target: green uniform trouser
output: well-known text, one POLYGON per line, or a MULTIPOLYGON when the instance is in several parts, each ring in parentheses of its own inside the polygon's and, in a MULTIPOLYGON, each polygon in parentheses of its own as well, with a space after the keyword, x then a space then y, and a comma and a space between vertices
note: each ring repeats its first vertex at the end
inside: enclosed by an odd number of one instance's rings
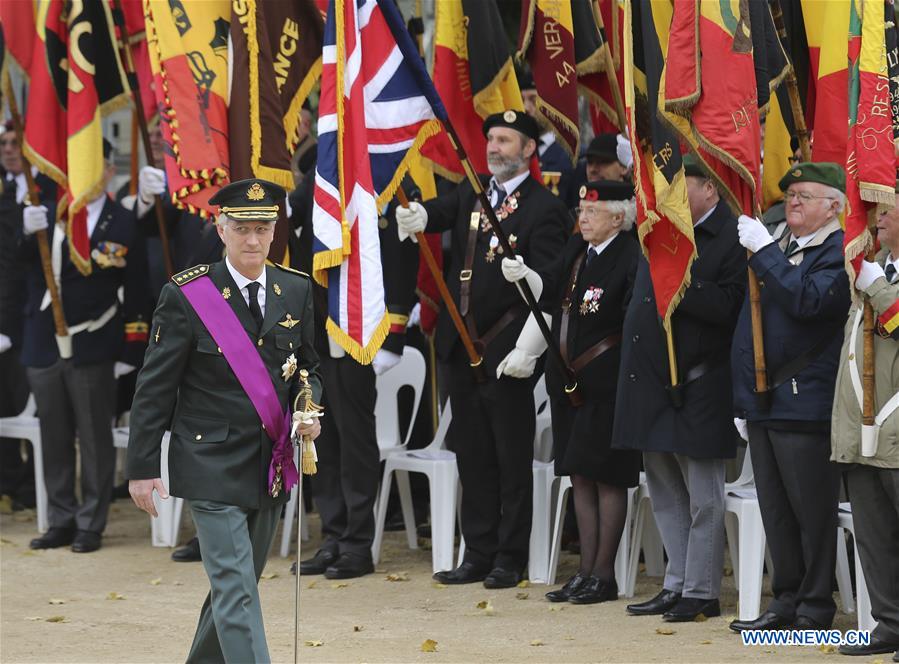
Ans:
POLYGON ((197 530, 204 567, 209 578, 211 589, 204 602, 193 643, 187 658, 189 664, 201 664, 225 662, 229 664, 268 663, 270 659, 265 636, 262 613, 257 584, 265 565, 281 512, 281 506, 257 510, 242 508, 213 501, 195 500, 188 501, 197 530))

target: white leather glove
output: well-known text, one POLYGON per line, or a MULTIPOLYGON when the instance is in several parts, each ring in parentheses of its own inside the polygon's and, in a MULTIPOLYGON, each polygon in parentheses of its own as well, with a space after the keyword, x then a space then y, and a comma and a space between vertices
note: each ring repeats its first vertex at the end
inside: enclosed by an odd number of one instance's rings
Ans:
POLYGON ((733 421, 736 429, 742 439, 748 443, 748 431, 747 420, 740 418, 734 418, 733 421))
POLYGON ((376 375, 379 376, 385 373, 397 365, 402 360, 402 356, 393 352, 386 350, 382 348, 377 351, 375 356, 372 361, 372 366, 376 375))
POLYGON ((416 242, 415 234, 424 231, 426 227, 428 218, 427 212, 423 206, 416 202, 410 202, 408 208, 401 206, 396 208, 396 216, 398 231, 400 242, 410 237, 416 242))
MULTIPOLYGON (((515 378, 528 378, 533 374, 536 363, 547 347, 547 343, 540 330, 536 320, 532 313, 527 319, 517 340, 515 348, 497 365, 496 375, 498 380, 503 374, 515 378)), ((549 314, 542 314, 548 325, 552 322, 549 314)))
POLYGON ((738 232, 740 244, 754 253, 766 246, 774 241, 772 237, 760 220, 746 215, 741 215, 738 220, 738 232))
POLYGON ((616 155, 619 162, 629 169, 633 166, 633 157, 631 143, 627 136, 623 134, 617 134, 616 139, 617 143, 616 148, 616 155))
POLYGON ((885 277, 884 271, 880 264, 863 260, 861 264, 861 268, 857 277, 855 284, 859 290, 865 290, 872 285, 877 278, 885 277))
POLYGON ((45 230, 49 227, 47 209, 44 205, 38 206, 25 206, 23 213, 23 230, 26 235, 31 235, 40 231, 45 230))
POLYGON ((517 282, 524 278, 534 295, 535 299, 539 299, 542 293, 543 287, 542 278, 525 264, 522 256, 516 256, 515 259, 504 258, 501 263, 501 268, 505 279, 510 282, 515 284, 521 293, 521 289, 517 282))
POLYGON ((11 341, 10 337, 4 334, 0 334, 0 354, 4 353, 12 347, 11 341))
POLYGON ((416 302, 409 314, 409 318, 407 324, 407 328, 411 328, 416 326, 420 326, 421 320, 421 302, 416 302))
POLYGON ((163 170, 149 166, 144 166, 139 173, 138 184, 139 182, 138 191, 139 197, 145 202, 150 202, 154 196, 160 195, 165 192, 166 182, 165 172, 163 170))
POLYGON ((136 370, 135 366, 122 362, 116 362, 114 365, 114 378, 117 379, 132 372, 136 370))

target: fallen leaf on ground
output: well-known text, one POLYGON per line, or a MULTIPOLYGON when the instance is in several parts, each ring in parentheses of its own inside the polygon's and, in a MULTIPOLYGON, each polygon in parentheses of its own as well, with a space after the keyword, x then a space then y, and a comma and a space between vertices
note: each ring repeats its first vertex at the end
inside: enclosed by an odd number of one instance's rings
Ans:
POLYGON ((671 635, 675 634, 675 630, 665 627, 658 627, 660 628, 656 628, 655 632, 660 635, 671 635))
POLYGON ((175 581, 173 584, 173 585, 178 586, 182 586, 183 584, 183 582, 179 581, 175 581))
POLYGON ((109 592, 106 597, 107 600, 124 600, 125 596, 120 594, 117 592, 109 592))
POLYGON ((312 647, 319 647, 323 645, 323 641, 319 640, 306 640, 304 643, 305 646, 312 647))
POLYGON ((567 635, 562 638, 567 641, 574 641, 575 639, 575 637, 570 635, 567 635))
POLYGON ((427 639, 422 643, 420 648, 421 652, 437 652, 437 648, 438 642, 431 639, 427 639))
POLYGON ((544 642, 540 639, 535 639, 530 642, 530 646, 543 646, 544 642))
POLYGON ((337 582, 339 583, 333 583, 331 584, 331 588, 335 589, 339 589, 348 587, 350 583, 341 582, 337 582))
POLYGON ((312 589, 316 588, 317 584, 317 581, 311 581, 311 582, 307 584, 307 588, 312 589))
POLYGON ((46 618, 46 622, 54 623, 58 623, 67 622, 66 616, 58 615, 57 616, 53 616, 46 618))
POLYGON ((699 642, 699 644, 704 645, 708 645, 712 644, 712 641, 710 640, 703 640, 699 642))
POLYGON ((529 593, 525 592, 519 592, 517 593, 516 594, 516 599, 520 600, 524 600, 528 599, 529 595, 529 593))
POLYGON ((392 573, 386 575, 386 580, 393 582, 409 581, 409 573, 405 571, 400 572, 392 573))
POLYGON ((155 578, 149 581, 150 585, 152 585, 156 586, 161 584, 162 580, 161 578, 155 578))
POLYGON ((15 546, 15 543, 11 541, 4 538, 0 538, 0 545, 10 545, 15 546))
POLYGON ((432 587, 439 589, 444 589, 448 586, 447 585, 439 582, 432 582, 432 587))
POLYGON ((708 620, 707 616, 704 614, 700 613, 694 618, 694 622, 704 622, 708 620))
POLYGON ((484 615, 495 615, 495 610, 492 604, 489 600, 483 600, 477 603, 476 607, 483 610, 484 615))
POLYGON ((43 617, 39 616, 28 616, 24 618, 27 621, 43 621, 44 619, 43 617))
POLYGON ((565 606, 552 605, 547 609, 551 612, 559 612, 565 610, 565 606))
POLYGON ((278 577, 278 574, 274 572, 270 573, 264 573, 260 575, 260 578, 264 580, 268 580, 273 579, 278 577))
POLYGON ((529 588, 531 584, 530 584, 529 580, 525 579, 520 581, 517 585, 518 588, 529 588))
POLYGON ((354 625, 353 627, 353 631, 356 632, 361 632, 364 628, 364 626, 358 625, 354 625))
POLYGON ((481 600, 476 604, 476 608, 481 609, 486 609, 490 604, 489 600, 481 600))
POLYGON ((819 649, 822 653, 829 654, 833 654, 837 652, 837 648, 832 645, 819 645, 819 649))
POLYGON ((66 603, 66 600, 58 598, 50 598, 48 601, 49 604, 54 605, 61 605, 66 603))
POLYGON ((21 552, 22 557, 23 556, 34 556, 39 555, 37 551, 29 550, 25 550, 21 552))

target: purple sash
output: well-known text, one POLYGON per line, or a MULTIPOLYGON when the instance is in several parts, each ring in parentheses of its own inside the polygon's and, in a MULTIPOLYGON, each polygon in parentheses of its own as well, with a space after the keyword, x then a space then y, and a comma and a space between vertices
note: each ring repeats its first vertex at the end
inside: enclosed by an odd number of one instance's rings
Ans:
POLYGON ((291 413, 282 411, 272 379, 261 358, 235 313, 208 276, 201 276, 182 286, 181 290, 213 338, 257 412, 267 435, 273 442, 272 455, 268 476, 270 492, 276 476, 276 468, 280 465, 284 490, 288 493, 298 480, 298 472, 294 462, 293 446, 290 441, 291 413))

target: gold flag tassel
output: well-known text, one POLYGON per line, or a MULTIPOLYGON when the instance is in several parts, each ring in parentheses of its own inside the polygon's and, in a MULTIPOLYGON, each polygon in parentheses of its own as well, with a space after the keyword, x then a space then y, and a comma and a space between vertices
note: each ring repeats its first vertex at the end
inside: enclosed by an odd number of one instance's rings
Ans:
MULTIPOLYGON (((312 389, 308 379, 308 371, 303 369, 298 373, 301 386, 294 403, 294 413, 298 412, 304 415, 303 419, 320 417, 323 410, 322 406, 314 403, 312 399, 312 389)), ((317 471, 317 456, 313 439, 308 435, 303 435, 301 439, 301 472, 306 475, 314 475, 317 471)))

